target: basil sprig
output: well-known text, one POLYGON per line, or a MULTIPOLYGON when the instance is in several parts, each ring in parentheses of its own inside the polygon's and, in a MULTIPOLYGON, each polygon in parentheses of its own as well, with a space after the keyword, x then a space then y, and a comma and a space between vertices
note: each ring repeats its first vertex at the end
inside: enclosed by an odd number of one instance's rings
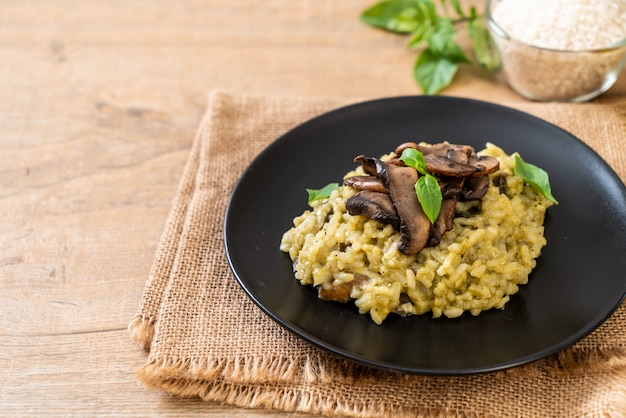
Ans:
POLYGON ((411 167, 417 170, 421 175, 415 185, 416 194, 421 207, 431 223, 435 223, 440 211, 443 198, 439 184, 437 180, 432 174, 428 173, 423 154, 418 150, 411 148, 406 148, 402 153, 400 160, 404 162, 407 166, 411 167))
POLYGON ((308 196, 308 202, 309 204, 317 200, 318 200, 330 197, 330 196, 333 191, 338 189, 339 185, 338 183, 330 183, 320 189, 306 189, 308 196))
POLYGON ((470 7, 468 12, 463 11, 459 0, 449 0, 451 11, 447 0, 440 0, 444 14, 439 14, 434 0, 383 0, 365 10, 360 16, 361 21, 370 26, 404 35, 410 35, 408 45, 409 49, 422 49, 413 65, 413 77, 426 96, 435 94, 451 84, 460 64, 472 63, 455 39, 457 31, 456 26, 462 23, 467 23, 475 60, 485 69, 492 71, 499 69, 500 62, 488 32, 474 6, 470 7))
POLYGON ((551 188, 548 174, 542 169, 532 164, 526 162, 516 154, 515 156, 514 173, 523 179, 527 183, 530 185, 541 194, 556 205, 558 205, 558 201, 553 196, 551 192, 551 188))

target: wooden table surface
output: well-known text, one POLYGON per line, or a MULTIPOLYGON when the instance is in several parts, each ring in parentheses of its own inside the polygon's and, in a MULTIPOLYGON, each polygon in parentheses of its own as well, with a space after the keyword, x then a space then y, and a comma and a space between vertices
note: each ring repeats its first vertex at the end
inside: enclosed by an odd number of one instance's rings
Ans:
MULTIPOLYGON (((147 390, 135 380, 135 370, 145 362, 146 354, 129 339, 127 325, 136 312, 158 242, 210 89, 260 95, 304 95, 370 98, 421 93, 410 76, 415 53, 406 49, 407 39, 366 27, 357 18, 372 0, 239 0, 160 0, 110 1, 31 0, 5 2, 0 9, 0 346, 0 415, 5 416, 162 416, 190 416, 202 413, 238 417, 261 416, 305 416, 239 409, 192 400, 175 399, 157 391, 147 390)), ((494 76, 467 65, 443 94, 490 100, 523 101, 494 76)), ((598 100, 603 102, 626 101, 626 74, 598 100)))

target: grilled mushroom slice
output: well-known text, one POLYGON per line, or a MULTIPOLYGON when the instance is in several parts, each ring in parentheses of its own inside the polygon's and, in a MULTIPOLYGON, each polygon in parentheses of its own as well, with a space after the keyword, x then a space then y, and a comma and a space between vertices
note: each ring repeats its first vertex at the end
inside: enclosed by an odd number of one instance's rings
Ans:
POLYGON ((490 174, 498 171, 499 167, 499 161, 495 158, 488 156, 484 156, 472 155, 469 160, 469 164, 470 164, 478 169, 474 176, 479 175, 490 174))
POLYGON ((453 221, 455 214, 455 208, 458 198, 456 197, 444 199, 442 202, 440 212, 434 224, 430 226, 428 246, 435 246, 439 244, 443 235, 453 227, 453 221))
POLYGON ((466 201, 471 200, 476 200, 480 199, 485 195, 490 184, 490 179, 488 175, 483 175, 476 177, 470 177, 466 179, 464 183, 463 188, 460 194, 462 199, 466 201))
POLYGON ((350 295, 353 288, 357 288, 364 285, 368 281, 370 280, 368 276, 360 274, 355 274, 352 281, 334 285, 326 284, 318 287, 318 297, 324 300, 340 302, 347 302, 351 299, 350 295))
POLYGON ((467 177, 473 175, 479 171, 479 168, 475 167, 475 166, 457 162, 444 156, 440 156, 435 154, 428 154, 424 156, 428 172, 438 175, 450 177, 467 177))
POLYGON ((346 200, 346 208, 351 215, 364 215, 371 219, 377 220, 384 224, 391 224, 395 230, 400 230, 400 219, 397 214, 390 196, 386 193, 382 193, 368 190, 363 190, 352 196, 346 200))
POLYGON ((398 146, 394 152, 398 158, 406 148, 415 148, 422 153, 427 166, 428 171, 434 174, 453 177, 480 176, 486 174, 491 174, 499 169, 499 161, 495 158, 487 156, 479 156, 471 146, 467 145, 452 144, 445 142, 432 145, 421 145, 414 142, 407 142, 398 146))
POLYGON ((365 155, 360 155, 356 157, 355 156, 354 162, 360 162, 364 171, 368 174, 374 176, 378 176, 378 172, 376 164, 377 159, 373 158, 366 157, 365 155))
POLYGON ((386 189, 382 182, 382 180, 377 177, 369 175, 370 176, 356 176, 346 177, 343 182, 343 185, 352 187, 359 190, 367 190, 375 192, 383 193, 387 193, 386 189))
POLYGON ((382 170, 379 171, 379 175, 382 179, 388 191, 396 211, 400 219, 400 232, 402 237, 402 241, 399 248, 402 253, 409 255, 419 253, 426 245, 428 240, 430 227, 430 222, 423 210, 415 192, 415 187, 418 177, 417 171, 410 167, 401 167, 380 162, 382 170))
POLYGON ((443 177, 439 179, 439 187, 440 187, 443 199, 451 198, 456 197, 463 191, 463 187, 466 180, 463 176, 462 178, 455 177, 443 178, 443 177))

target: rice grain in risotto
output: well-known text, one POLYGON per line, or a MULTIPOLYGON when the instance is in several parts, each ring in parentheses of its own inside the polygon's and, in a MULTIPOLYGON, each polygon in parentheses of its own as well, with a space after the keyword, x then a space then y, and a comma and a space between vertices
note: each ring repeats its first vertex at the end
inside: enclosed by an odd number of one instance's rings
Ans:
MULTIPOLYGON (((546 209, 552 204, 513 173, 514 155, 508 155, 496 145, 488 144, 480 154, 497 158, 500 162, 500 171, 490 175, 492 180, 503 179, 499 185, 492 181, 482 201, 458 202, 452 229, 445 234, 437 246, 425 248, 416 255, 407 255, 400 252, 401 234, 392 227, 361 215, 353 216, 347 212, 345 200, 358 192, 350 186, 341 186, 331 194, 329 198, 311 202, 311 208, 293 220, 294 226, 283 235, 280 249, 288 253, 293 261, 295 277, 303 285, 310 285, 322 289, 346 289, 362 315, 369 313, 375 324, 381 324, 390 313, 413 315, 431 312, 433 317, 458 317, 468 310, 473 316, 492 308, 502 308, 527 280, 545 243, 543 223, 546 209)), ((360 167, 345 176, 364 174, 360 167)))

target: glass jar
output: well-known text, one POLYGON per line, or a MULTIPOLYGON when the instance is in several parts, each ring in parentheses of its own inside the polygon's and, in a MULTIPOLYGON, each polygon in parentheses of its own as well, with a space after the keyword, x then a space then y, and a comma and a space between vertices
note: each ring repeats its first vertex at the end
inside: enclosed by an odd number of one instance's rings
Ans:
MULTIPOLYGON (((563 50, 540 47, 517 39, 504 29, 494 18, 494 10, 502 0, 488 0, 486 6, 486 17, 489 30, 501 57, 501 70, 505 80, 511 88, 528 99, 539 101, 581 102, 591 100, 607 90, 615 83, 626 61, 626 36, 618 42, 602 48, 575 50, 563 50)), ((550 33, 552 37, 560 35, 557 33, 550 33)))

